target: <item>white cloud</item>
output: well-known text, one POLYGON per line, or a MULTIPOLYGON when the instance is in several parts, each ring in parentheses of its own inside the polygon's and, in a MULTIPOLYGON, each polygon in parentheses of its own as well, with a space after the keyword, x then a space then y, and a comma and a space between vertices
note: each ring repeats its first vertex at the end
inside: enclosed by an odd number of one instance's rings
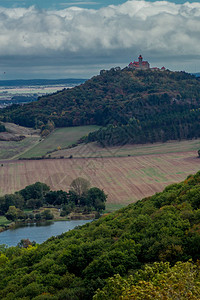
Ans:
POLYGON ((85 2, 81 1, 76 1, 78 2, 65 2, 58 4, 61 6, 66 6, 81 5, 95 5, 99 4, 99 2, 95 2, 91 1, 93 2, 85 1, 87 2, 83 1, 85 2))
POLYGON ((121 63, 127 59, 134 59, 133 54, 137 55, 141 52, 145 54, 148 58, 157 61, 164 59, 176 58, 180 58, 188 60, 200 56, 200 4, 195 2, 178 5, 167 1, 149 2, 143 1, 128 1, 121 5, 116 6, 112 5, 102 8, 98 10, 73 7, 56 11, 43 10, 39 10, 32 6, 27 9, 23 8, 7 9, 0 6, 0 56, 14 58, 16 63, 18 57, 22 56, 29 59, 29 63, 31 66, 31 57, 36 58, 38 64, 42 64, 46 60, 50 65, 53 58, 55 64, 65 60, 66 64, 71 64, 76 65, 84 62, 90 64, 98 62, 107 64, 108 58, 115 62, 121 63))

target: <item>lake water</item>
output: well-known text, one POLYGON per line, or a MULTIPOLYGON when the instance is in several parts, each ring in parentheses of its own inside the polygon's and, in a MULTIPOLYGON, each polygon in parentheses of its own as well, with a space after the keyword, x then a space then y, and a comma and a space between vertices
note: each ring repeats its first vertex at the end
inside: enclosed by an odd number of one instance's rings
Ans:
POLYGON ((1 233, 0 234, 0 244, 5 244, 9 246, 16 246, 21 240, 22 239, 29 239, 30 241, 34 241, 39 244, 45 241, 52 236, 56 236, 75 228, 76 226, 80 226, 92 221, 93 220, 72 220, 70 221, 61 221, 48 223, 38 224, 29 224, 13 229, 7 230, 1 233))

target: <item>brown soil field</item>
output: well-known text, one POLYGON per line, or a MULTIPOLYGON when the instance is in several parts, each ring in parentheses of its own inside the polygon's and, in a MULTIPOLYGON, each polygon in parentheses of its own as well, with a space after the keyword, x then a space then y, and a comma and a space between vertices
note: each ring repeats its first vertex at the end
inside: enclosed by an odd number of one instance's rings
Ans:
POLYGON ((37 134, 35 135, 39 135, 39 132, 41 131, 37 130, 17 125, 13 123, 6 122, 2 124, 6 125, 5 126, 7 131, 14 134, 18 135, 22 135, 26 136, 37 134))
POLYGON ((75 158, 84 158, 88 157, 92 158, 99 157, 113 157, 136 156, 141 155, 156 154, 173 153, 183 151, 181 152, 194 151, 200 149, 200 139, 195 139, 193 140, 171 141, 164 143, 145 144, 131 145, 127 144, 122 146, 108 147, 104 147, 104 148, 100 146, 95 142, 90 143, 86 144, 83 143, 75 147, 61 150, 51 153, 51 157, 60 158, 58 157, 63 156, 66 158, 71 155, 75 158))
POLYGON ((197 157, 197 151, 187 151, 183 152, 158 154, 138 155, 127 157, 82 158, 64 159, 30 160, 12 161, 4 161, 0 162, 0 195, 12 193, 38 181, 46 183, 54 190, 68 190, 72 180, 80 176, 89 180, 92 186, 96 186, 104 190, 108 197, 107 203, 114 205, 125 205, 153 194, 162 191, 164 187, 172 183, 179 182, 185 179, 189 174, 193 174, 200 170, 200 158, 197 157))
MULTIPOLYGON (((6 132, 1 132, 0 135, 0 141, 19 141, 20 140, 19 137, 22 136, 25 138, 26 137, 32 137, 34 136, 39 138, 40 137, 39 132, 39 130, 36 130, 29 128, 24 127, 11 123, 6 122, 2 124, 4 124, 6 128, 6 132)), ((0 148, 1 150, 2 143, 0 142, 0 148)), ((7 144, 8 146, 9 149, 9 144, 7 144)))

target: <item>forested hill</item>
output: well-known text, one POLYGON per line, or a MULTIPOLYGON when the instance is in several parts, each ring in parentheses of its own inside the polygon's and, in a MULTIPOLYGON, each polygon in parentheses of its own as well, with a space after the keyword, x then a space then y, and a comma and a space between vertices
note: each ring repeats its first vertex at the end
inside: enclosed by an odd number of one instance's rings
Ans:
POLYGON ((107 127, 96 134, 92 134, 89 138, 89 141, 96 140, 103 144, 108 144, 141 143, 167 140, 172 139, 194 138, 200 136, 200 80, 193 75, 188 74, 184 72, 177 72, 153 70, 137 71, 126 68, 122 70, 117 68, 102 72, 101 75, 96 76, 87 81, 83 84, 72 89, 63 90, 52 95, 41 97, 37 102, 33 102, 23 106, 15 105, 0 111, 0 116, 1 120, 14 122, 24 126, 32 127, 42 123, 47 123, 49 119, 54 122, 56 127, 84 125, 89 124, 97 124, 107 127))
POLYGON ((99 291, 95 299, 104 300, 135 299, 199 299, 200 287, 200 268, 199 264, 200 254, 200 171, 195 175, 191 175, 183 182, 166 187, 163 192, 137 202, 109 215, 102 217, 98 220, 56 237, 51 238, 41 245, 25 248, 22 243, 17 247, 5 248, 0 246, 0 299, 5 300, 11 299, 16 300, 24 299, 83 300, 88 300, 92 298, 97 288, 106 288, 101 292, 99 291), (173 265, 178 261, 186 262, 192 259, 196 265, 190 262, 187 264, 181 263, 170 269, 169 264, 173 265), (119 274, 115 279, 108 282, 106 286, 106 279, 115 274, 119 274), (144 271, 135 272, 142 269, 145 264, 149 264, 144 271), (128 274, 133 276, 125 282, 122 278, 127 278, 128 274), (124 299, 119 295, 125 291, 124 299))

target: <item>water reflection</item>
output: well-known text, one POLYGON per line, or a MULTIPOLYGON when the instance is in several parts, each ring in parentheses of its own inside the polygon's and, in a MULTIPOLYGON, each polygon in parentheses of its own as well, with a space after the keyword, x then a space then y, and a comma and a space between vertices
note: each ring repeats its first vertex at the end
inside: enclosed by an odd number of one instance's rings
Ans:
POLYGON ((70 221, 65 221, 53 222, 51 221, 39 223, 33 223, 22 225, 18 225, 13 229, 8 230, 1 233, 0 234, 0 244, 5 244, 9 246, 16 246, 21 240, 22 239, 29 239, 30 241, 34 241, 37 243, 41 243, 53 236, 56 236, 75 228, 76 226, 80 226, 92 221, 93 220, 74 220, 70 221))
POLYGON ((22 224, 24 223, 16 224, 17 225, 13 228, 9 230, 15 230, 19 228, 30 227, 41 227, 41 226, 43 227, 48 226, 52 224, 54 224, 54 222, 52 221, 46 221, 42 222, 32 223, 22 224))

